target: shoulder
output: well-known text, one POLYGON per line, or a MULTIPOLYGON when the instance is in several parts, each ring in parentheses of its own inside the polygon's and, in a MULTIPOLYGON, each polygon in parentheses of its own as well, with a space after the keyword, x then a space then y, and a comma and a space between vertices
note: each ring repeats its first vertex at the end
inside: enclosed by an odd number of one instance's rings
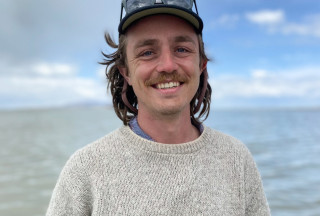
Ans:
POLYGON ((121 128, 114 131, 79 149, 71 155, 66 164, 64 169, 71 170, 76 170, 84 172, 92 172, 96 168, 100 166, 104 162, 108 162, 105 160, 111 160, 114 156, 123 151, 125 144, 124 136, 121 132, 121 128))
POLYGON ((206 137, 208 143, 209 141, 209 145, 219 148, 228 149, 237 149, 242 151, 246 151, 248 150, 244 143, 238 139, 232 136, 219 131, 208 127, 205 127, 206 137))
POLYGON ((123 137, 120 131, 121 131, 121 128, 119 128, 104 136, 91 143, 76 151, 74 155, 76 156, 91 155, 96 155, 103 154, 106 152, 104 151, 109 151, 117 147, 121 147, 121 145, 119 143, 123 142, 123 137))
POLYGON ((208 154, 215 155, 223 155, 223 157, 228 157, 232 158, 237 161, 243 165, 247 163, 248 160, 253 162, 253 157, 250 151, 244 143, 238 139, 232 136, 211 128, 207 127, 205 127, 206 139, 207 144, 206 145, 207 151, 211 153, 208 154))
POLYGON ((121 137, 118 129, 76 151, 68 160, 62 170, 59 177, 54 190, 47 213, 47 215, 83 215, 84 211, 88 216, 92 206, 93 200, 97 193, 100 189, 101 185, 96 182, 104 181, 100 180, 105 173, 107 167, 113 165, 111 164, 116 151, 121 151, 121 137))

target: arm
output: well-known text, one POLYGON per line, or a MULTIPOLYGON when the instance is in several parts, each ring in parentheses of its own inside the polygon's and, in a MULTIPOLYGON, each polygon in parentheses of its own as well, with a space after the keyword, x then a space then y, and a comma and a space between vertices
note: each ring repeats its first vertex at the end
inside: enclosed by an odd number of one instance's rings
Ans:
POLYGON ((248 216, 268 216, 270 215, 270 211, 265 194, 263 188, 262 180, 256 165, 249 151, 245 161, 244 173, 245 171, 245 193, 246 211, 245 215, 248 216))
POLYGON ((76 215, 79 216, 90 215, 91 209, 91 195, 89 186, 88 182, 88 178, 86 174, 86 170, 83 166, 83 162, 79 155, 73 155, 69 160, 63 169, 60 175, 57 183, 53 192, 49 206, 46 215, 49 216, 63 216, 61 215, 70 216, 76 215))

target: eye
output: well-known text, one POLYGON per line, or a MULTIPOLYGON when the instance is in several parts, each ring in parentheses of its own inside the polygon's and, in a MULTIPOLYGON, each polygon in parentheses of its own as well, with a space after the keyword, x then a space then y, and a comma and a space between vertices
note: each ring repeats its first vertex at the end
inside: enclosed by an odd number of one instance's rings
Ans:
POLYGON ((145 50, 141 50, 137 55, 136 58, 143 60, 150 60, 155 58, 157 54, 156 50, 152 49, 143 49, 145 50))
POLYGON ((141 54, 143 56, 149 56, 153 54, 153 52, 151 51, 146 51, 141 54))
POLYGON ((180 47, 181 48, 177 48, 177 52, 183 52, 181 53, 185 52, 188 52, 188 50, 184 48, 180 47))

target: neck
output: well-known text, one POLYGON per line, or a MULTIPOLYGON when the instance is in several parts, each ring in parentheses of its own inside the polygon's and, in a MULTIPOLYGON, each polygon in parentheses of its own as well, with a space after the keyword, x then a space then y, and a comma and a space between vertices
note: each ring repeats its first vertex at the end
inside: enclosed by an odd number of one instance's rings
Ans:
POLYGON ((192 124, 190 119, 189 112, 185 114, 180 114, 176 116, 163 116, 159 117, 152 115, 145 115, 147 114, 142 112, 138 114, 137 118, 139 125, 143 131, 151 137, 154 141, 166 144, 176 144, 189 142, 194 140, 198 138, 200 134, 199 130, 192 124))

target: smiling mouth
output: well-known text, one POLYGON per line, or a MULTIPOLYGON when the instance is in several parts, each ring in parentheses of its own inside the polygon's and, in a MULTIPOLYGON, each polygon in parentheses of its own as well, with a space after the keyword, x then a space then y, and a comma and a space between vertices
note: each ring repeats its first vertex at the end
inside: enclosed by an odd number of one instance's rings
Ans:
POLYGON ((178 74, 176 71, 172 73, 160 73, 157 77, 151 78, 145 81, 145 85, 148 86, 150 86, 156 89, 162 90, 169 89, 173 89, 185 84, 187 81, 188 83, 188 79, 186 76, 178 74))
POLYGON ((181 85, 183 83, 177 82, 169 82, 165 83, 161 83, 154 85, 155 88, 160 89, 168 89, 177 87, 181 85))

